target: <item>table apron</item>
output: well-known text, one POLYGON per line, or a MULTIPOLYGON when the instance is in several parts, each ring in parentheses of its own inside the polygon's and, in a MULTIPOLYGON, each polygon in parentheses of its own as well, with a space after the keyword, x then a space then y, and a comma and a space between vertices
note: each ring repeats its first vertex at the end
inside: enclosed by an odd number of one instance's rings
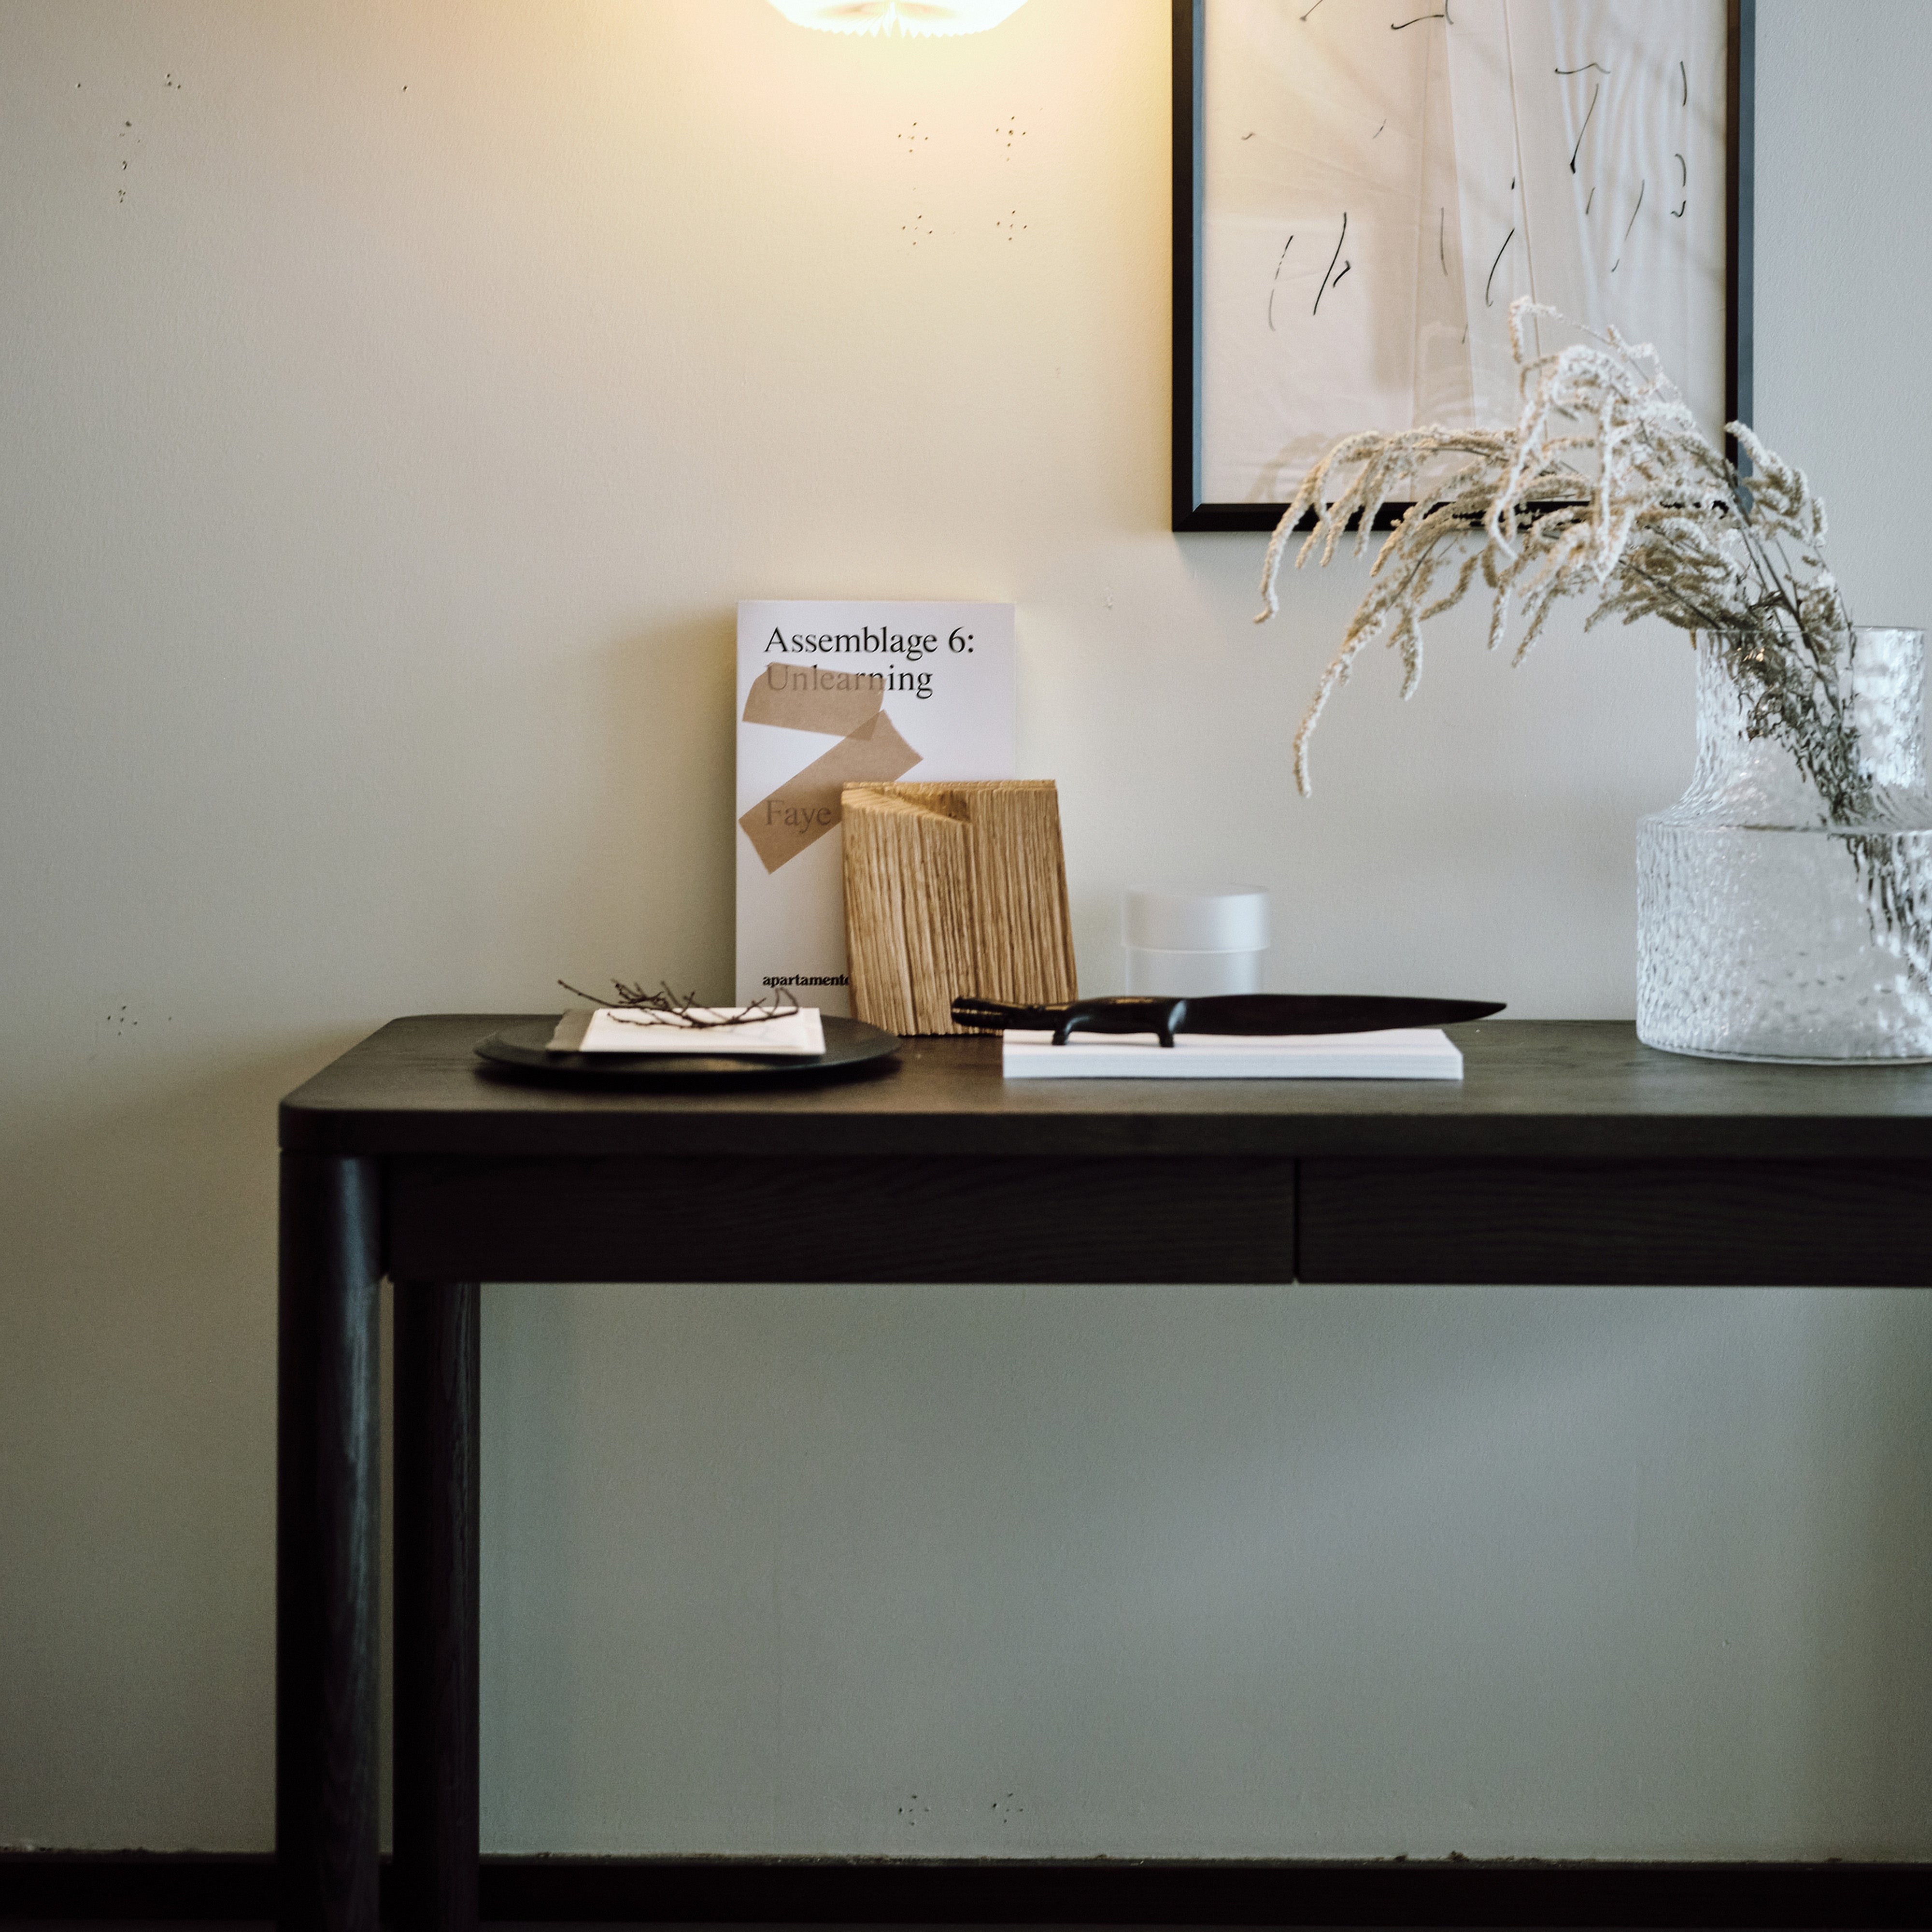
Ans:
POLYGON ((411 1279, 514 1281, 1287 1282, 1294 1277, 1295 1162, 1288 1156, 903 1157, 825 1159, 803 1150, 794 1160, 746 1161, 712 1157, 518 1159, 392 1157, 386 1167, 388 1271, 411 1279))
POLYGON ((393 1157, 386 1165, 388 1271, 406 1278, 440 1280, 1400 1282, 1924 1285, 1932 1279, 1932 1162, 1907 1160, 1630 1160, 1238 1156, 821 1158, 749 1162, 714 1157, 516 1159, 393 1157))

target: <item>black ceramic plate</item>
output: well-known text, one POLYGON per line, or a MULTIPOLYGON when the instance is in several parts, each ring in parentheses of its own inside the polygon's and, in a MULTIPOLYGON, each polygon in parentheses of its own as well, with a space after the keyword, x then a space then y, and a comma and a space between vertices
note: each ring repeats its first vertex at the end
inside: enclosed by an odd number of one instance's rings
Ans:
POLYGON ((822 1020, 826 1050, 814 1057, 552 1052, 547 1046, 558 1024, 556 1017, 521 1021, 476 1043, 473 1052, 486 1060, 530 1076, 582 1085, 726 1084, 747 1081, 818 1077, 852 1069, 892 1054, 902 1043, 897 1036, 866 1023, 827 1015, 822 1020))

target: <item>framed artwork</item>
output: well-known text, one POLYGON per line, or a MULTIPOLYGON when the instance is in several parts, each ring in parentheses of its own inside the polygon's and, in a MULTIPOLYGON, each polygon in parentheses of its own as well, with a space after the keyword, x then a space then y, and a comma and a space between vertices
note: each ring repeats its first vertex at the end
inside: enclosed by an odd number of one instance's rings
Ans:
POLYGON ((1714 440, 1750 410, 1751 85, 1755 0, 1174 0, 1174 529, 1270 530, 1308 465, 1345 433, 1429 425, 1502 427, 1516 420, 1520 400, 1508 334, 1510 303, 1528 294, 1577 322, 1650 344, 1714 440))

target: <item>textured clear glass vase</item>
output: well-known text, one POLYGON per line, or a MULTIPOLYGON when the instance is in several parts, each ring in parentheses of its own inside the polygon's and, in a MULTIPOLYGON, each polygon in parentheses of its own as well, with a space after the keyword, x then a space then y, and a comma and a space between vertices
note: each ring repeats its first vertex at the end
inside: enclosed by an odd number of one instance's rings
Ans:
POLYGON ((1802 668, 1802 679, 1738 639, 1704 638, 1698 642, 1697 763, 1690 788, 1675 806, 1641 820, 1639 830, 1639 1036, 1650 1046, 1682 1053, 1748 1060, 1822 1063, 1888 1063, 1932 1059, 1932 801, 1924 790, 1924 632, 1860 628, 1838 662, 1802 668), (1779 666, 1775 688, 1766 665, 1779 666))

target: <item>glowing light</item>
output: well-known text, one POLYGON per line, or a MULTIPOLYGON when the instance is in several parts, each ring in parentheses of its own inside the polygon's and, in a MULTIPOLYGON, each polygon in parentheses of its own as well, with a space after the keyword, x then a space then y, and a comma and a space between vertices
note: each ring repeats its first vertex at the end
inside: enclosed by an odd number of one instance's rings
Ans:
POLYGON ((890 32, 914 37, 958 35, 980 32, 996 26, 1016 11, 1024 0, 772 0, 772 4, 790 21, 802 26, 850 34, 875 34, 890 32))

